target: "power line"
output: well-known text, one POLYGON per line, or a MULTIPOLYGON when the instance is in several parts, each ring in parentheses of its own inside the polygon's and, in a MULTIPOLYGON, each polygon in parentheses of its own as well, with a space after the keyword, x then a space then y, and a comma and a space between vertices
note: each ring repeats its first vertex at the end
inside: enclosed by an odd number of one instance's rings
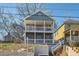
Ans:
POLYGON ((56 8, 47 8, 45 9, 57 10, 69 11, 79 11, 79 9, 68 9, 56 8))
MULTIPOLYGON (((69 11, 79 11, 79 9, 69 9, 57 8, 43 8, 46 9, 57 10, 69 11)), ((27 8, 25 7, 15 7, 17 6, 14 7, 10 6, 12 7, 8 6, 0 6, 0 8, 7 8, 5 9, 10 8, 27 8)))
MULTIPOLYGON (((50 15, 50 17, 54 17, 65 18, 79 18, 79 16, 64 16, 60 15, 62 16, 56 15, 50 15)), ((8 13, 0 13, 1 14, 13 15, 23 15, 25 14, 20 14, 8 13)))
MULTIPOLYGON (((79 18, 78 16, 64 16, 60 15, 62 16, 56 15, 52 15, 54 16, 50 15, 51 17, 55 17, 66 18, 79 18)), ((77 10, 79 11, 79 9, 60 9, 55 8, 51 10, 67 10, 65 11, 70 10, 76 11, 77 10)), ((11 15, 23 15, 25 14, 21 14, 9 13, 1 12, 0 14, 4 14, 11 15)), ((16 7, 4 6, 0 6, 0 8, 3 8, 5 10, 4 8, 18 8, 16 7)), ((26 8, 24 7, 18 7, 21 8, 26 8)), ((3 11, 3 10, 2 9, 2 11, 3 11)))
POLYGON ((79 18, 79 17, 75 16, 57 16, 55 15, 50 17, 56 17, 67 18, 79 18))

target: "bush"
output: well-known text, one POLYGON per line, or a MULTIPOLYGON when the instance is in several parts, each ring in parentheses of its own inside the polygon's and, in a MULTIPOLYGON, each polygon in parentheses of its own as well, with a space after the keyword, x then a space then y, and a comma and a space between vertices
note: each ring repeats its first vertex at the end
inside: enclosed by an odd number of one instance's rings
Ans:
POLYGON ((12 41, 2 41, 2 43, 15 43, 12 41))

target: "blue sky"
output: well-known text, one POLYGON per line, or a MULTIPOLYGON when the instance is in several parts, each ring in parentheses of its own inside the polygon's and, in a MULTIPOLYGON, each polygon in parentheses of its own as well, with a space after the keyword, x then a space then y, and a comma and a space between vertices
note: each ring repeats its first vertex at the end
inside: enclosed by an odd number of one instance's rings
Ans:
MULTIPOLYGON (((61 3, 63 4, 59 3, 49 3, 47 4, 43 4, 43 9, 49 12, 47 13, 51 15, 54 16, 52 15, 59 16, 74 16, 79 17, 79 4, 75 3, 74 4, 70 3, 71 4, 65 3, 67 4, 61 3), (65 10, 60 10, 60 9, 64 9, 65 10)), ((69 19, 78 20, 79 20, 79 18, 64 18, 60 17, 62 18, 58 17, 53 17, 54 21, 55 19, 58 26, 60 26, 63 22, 64 21, 69 19)), ((12 7, 16 7, 16 3, 0 3, 0 6, 6 6, 12 7)), ((5 12, 10 11, 8 12, 15 13, 17 13, 15 11, 17 10, 14 8, 5 8, 5 12)), ((2 8, 4 7, 0 7, 2 8)), ((0 38, 1 38, 1 37, 0 36, 0 38)))
MULTIPOLYGON (((74 16, 79 17, 79 4, 75 3, 74 4, 72 3, 69 4, 69 3, 64 4, 66 3, 49 3, 47 4, 43 4, 45 10, 46 9, 47 10, 49 14, 53 16, 53 15, 60 16, 74 16), (56 9, 67 9, 65 10, 54 10, 56 9)), ((65 20, 68 20, 69 18, 63 18, 53 17, 53 19, 55 19, 58 26, 62 24, 61 23, 65 20)), ((14 3, 15 4, 11 3, 7 3, 1 4, 0 2, 0 6, 5 6, 16 7, 16 4, 14 3)), ((5 13, 7 9, 8 10, 14 12, 15 12, 15 9, 11 8, 5 8, 5 13)), ((75 20, 79 20, 78 18, 71 18, 71 19, 75 20)))
MULTIPOLYGON (((62 16, 74 16, 79 17, 79 4, 76 3, 72 4, 73 3, 67 4, 69 3, 64 4, 64 3, 62 4, 58 3, 60 4, 53 3, 55 4, 47 4, 47 7, 51 10, 53 11, 49 12, 53 15, 62 16), (66 9, 64 10, 54 10, 56 9, 66 9)), ((60 18, 54 17, 54 19, 55 19, 58 26, 62 24, 61 23, 65 20, 71 19, 75 20, 79 20, 78 18, 60 18)))

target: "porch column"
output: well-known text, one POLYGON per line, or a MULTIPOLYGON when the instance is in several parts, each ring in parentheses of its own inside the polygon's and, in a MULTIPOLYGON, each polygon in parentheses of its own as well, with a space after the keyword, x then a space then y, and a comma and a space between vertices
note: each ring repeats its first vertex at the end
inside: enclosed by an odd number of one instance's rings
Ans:
POLYGON ((24 33, 23 37, 24 35, 24 43, 26 46, 26 33, 24 33))
POLYGON ((75 43, 76 41, 75 37, 77 37, 75 35, 76 31, 73 31, 73 38, 72 39, 75 43))
POLYGON ((36 43, 36 21, 34 21, 34 43, 36 43))
POLYGON ((24 33, 24 43, 26 46, 26 39, 27 41, 26 36, 26 24, 24 23, 25 30, 24 33))
POLYGON ((64 44, 66 45, 68 40, 66 38, 66 32, 64 35, 64 44))
POLYGON ((79 42, 79 31, 78 31, 77 42, 79 42))
MULTIPOLYGON (((53 34, 52 34, 53 38, 52 36, 53 39, 52 40, 54 44, 55 37, 54 39, 55 35, 53 34)), ((54 21, 53 24, 53 30, 52 28, 53 32, 54 33, 55 28, 54 27, 54 21)))
POLYGON ((70 29, 70 41, 72 41, 72 34, 70 29))
POLYGON ((28 37, 26 38, 27 40, 27 57, 28 55, 28 46, 29 42, 28 41, 28 37))
MULTIPOLYGON (((79 31, 78 31, 78 39, 79 39, 79 31)), ((78 40, 79 41, 79 40, 78 40)))
POLYGON ((44 45, 45 43, 45 19, 44 21, 44 45))

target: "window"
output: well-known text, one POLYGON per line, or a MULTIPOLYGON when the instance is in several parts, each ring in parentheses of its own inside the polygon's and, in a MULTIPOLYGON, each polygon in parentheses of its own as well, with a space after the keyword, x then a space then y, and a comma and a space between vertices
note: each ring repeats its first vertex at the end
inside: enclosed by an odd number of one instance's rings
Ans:
POLYGON ((73 31, 72 34, 75 35, 75 31, 73 31))
POLYGON ((42 35, 44 34, 38 33, 36 35, 36 39, 43 39, 44 36, 42 35))
POLYGON ((38 44, 42 44, 43 42, 43 40, 36 40, 37 45, 38 44))
POLYGON ((66 28, 70 28, 70 24, 68 24, 67 23, 66 28))
POLYGON ((74 31, 73 30, 72 35, 77 36, 78 36, 78 31, 74 31))
POLYGON ((33 30, 33 25, 28 25, 27 28, 27 30, 33 30))
POLYGON ((39 15, 43 15, 40 13, 36 14, 39 15))
POLYGON ((45 39, 52 39, 52 34, 45 34, 45 39))

